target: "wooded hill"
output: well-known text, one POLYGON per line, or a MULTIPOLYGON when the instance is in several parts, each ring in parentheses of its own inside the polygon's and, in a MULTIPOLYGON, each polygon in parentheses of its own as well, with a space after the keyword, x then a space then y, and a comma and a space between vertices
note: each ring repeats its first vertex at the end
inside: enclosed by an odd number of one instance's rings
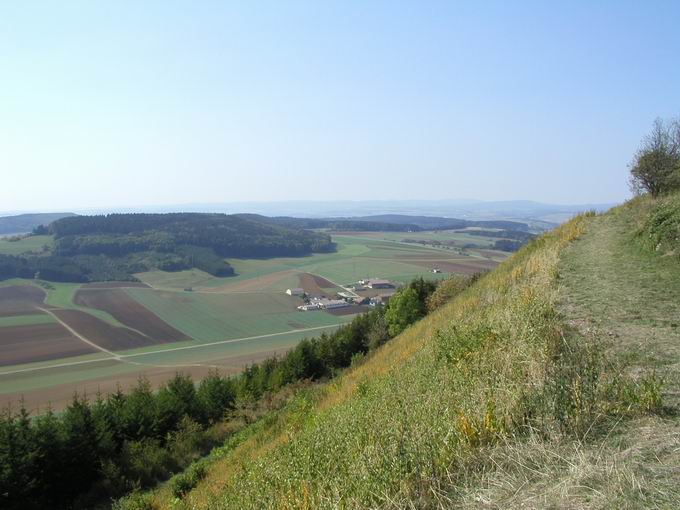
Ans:
POLYGON ((228 257, 245 257, 252 258, 286 256, 301 256, 316 252, 328 252, 335 249, 329 235, 294 228, 290 228, 234 215, 187 213, 170 214, 112 214, 104 216, 77 216, 59 219, 46 227, 40 227, 34 232, 54 235, 54 246, 47 254, 21 257, 0 256, 0 278, 24 277, 33 278, 37 274, 45 280, 78 282, 116 280, 135 280, 134 273, 155 269, 170 271, 197 268, 216 276, 228 276, 233 274, 233 269, 224 259, 228 257))

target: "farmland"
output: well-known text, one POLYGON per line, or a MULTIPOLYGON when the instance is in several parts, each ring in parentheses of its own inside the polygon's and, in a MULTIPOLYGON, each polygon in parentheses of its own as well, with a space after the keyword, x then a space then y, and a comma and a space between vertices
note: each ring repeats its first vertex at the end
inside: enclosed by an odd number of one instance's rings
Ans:
MULTIPOLYGON (((315 253, 307 256, 258 259, 226 259, 237 274, 231 277, 214 276, 195 268, 176 272, 151 271, 135 275, 141 282, 61 283, 14 279, 0 282, 0 403, 16 402, 22 394, 29 407, 45 406, 49 401, 57 410, 65 405, 75 390, 89 394, 114 390, 118 384, 125 388, 143 374, 156 386, 179 370, 199 378, 216 368, 225 373, 237 373, 247 364, 287 350, 303 338, 329 331, 350 320, 361 308, 303 313, 296 310, 302 299, 284 294, 285 289, 299 286, 311 295, 333 295, 360 278, 381 277, 403 284, 416 277, 444 278, 447 272, 472 273, 493 267, 508 254, 489 249, 494 240, 459 232, 354 232, 332 234, 338 250, 331 253, 315 253), (445 241, 447 245, 429 245, 429 241, 445 241), (437 267, 442 273, 431 273, 437 267)), ((39 243, 26 243, 22 249, 34 249, 39 243)))

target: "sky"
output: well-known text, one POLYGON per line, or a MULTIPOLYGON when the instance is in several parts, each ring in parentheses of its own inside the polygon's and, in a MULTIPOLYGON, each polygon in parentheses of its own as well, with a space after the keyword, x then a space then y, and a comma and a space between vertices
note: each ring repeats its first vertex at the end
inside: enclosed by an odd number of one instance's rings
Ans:
POLYGON ((124 207, 249 201, 415 199, 533 200, 569 204, 615 202, 628 198, 627 165, 654 118, 680 115, 680 29, 680 2, 558 2, 314 1, 82 1, 0 3, 0 211, 76 210, 100 207, 124 207))

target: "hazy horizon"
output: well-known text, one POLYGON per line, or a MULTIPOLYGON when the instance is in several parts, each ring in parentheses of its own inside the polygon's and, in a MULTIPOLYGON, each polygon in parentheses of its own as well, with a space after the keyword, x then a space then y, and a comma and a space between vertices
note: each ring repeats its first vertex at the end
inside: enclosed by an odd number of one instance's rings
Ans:
POLYGON ((456 196, 488 201, 531 200, 553 204, 613 203, 628 199, 627 164, 655 117, 678 115, 668 107, 680 104, 680 69, 673 65, 680 38, 675 26, 680 6, 672 3, 645 4, 591 3, 506 5, 502 2, 466 5, 443 2, 316 3, 312 2, 243 4, 159 2, 100 4, 75 1, 60 3, 32 2, 0 6, 0 167, 2 171, 0 202, 4 211, 72 211, 163 207, 168 205, 303 201, 451 199, 456 196))

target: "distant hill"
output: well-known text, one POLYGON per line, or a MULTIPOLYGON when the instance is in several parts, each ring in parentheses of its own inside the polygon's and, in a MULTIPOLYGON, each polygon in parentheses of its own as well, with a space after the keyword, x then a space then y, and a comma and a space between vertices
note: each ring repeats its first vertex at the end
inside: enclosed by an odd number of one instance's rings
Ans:
POLYGON ((249 214, 239 216, 244 217, 259 218, 263 221, 293 228, 318 229, 323 228, 335 230, 360 231, 411 231, 461 229, 469 227, 488 228, 496 228, 523 231, 529 231, 529 225, 523 222, 499 220, 485 220, 479 221, 431 216, 417 216, 392 214, 352 217, 326 218, 267 217, 249 214))
POLYGON ((0 235, 17 234, 30 233, 35 228, 41 225, 48 225, 53 222, 62 218, 76 216, 72 213, 38 213, 36 214, 25 214, 0 217, 0 235))

